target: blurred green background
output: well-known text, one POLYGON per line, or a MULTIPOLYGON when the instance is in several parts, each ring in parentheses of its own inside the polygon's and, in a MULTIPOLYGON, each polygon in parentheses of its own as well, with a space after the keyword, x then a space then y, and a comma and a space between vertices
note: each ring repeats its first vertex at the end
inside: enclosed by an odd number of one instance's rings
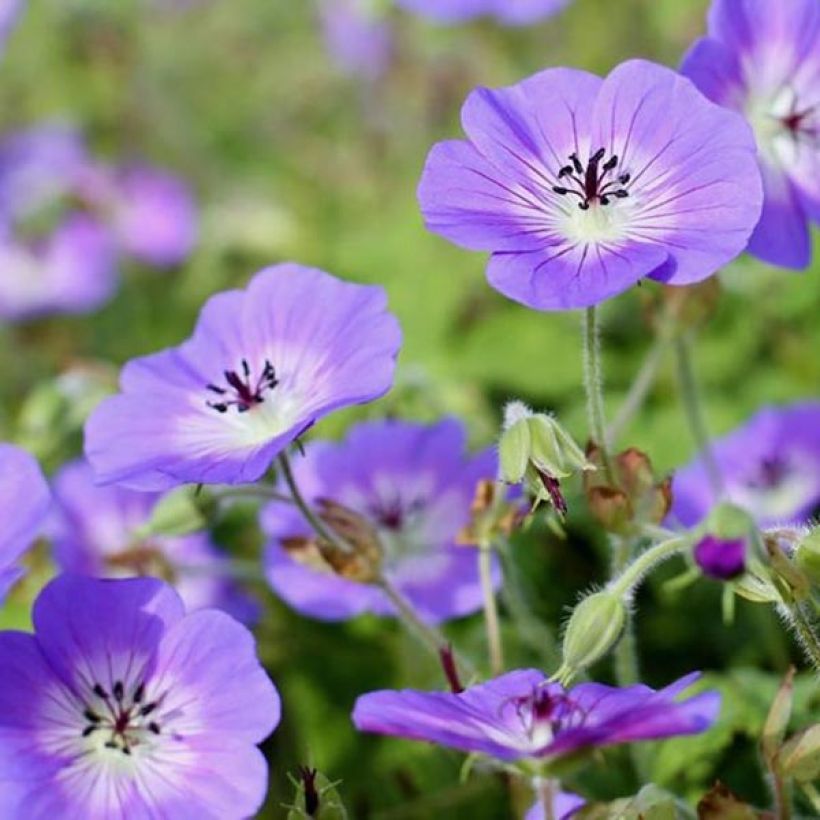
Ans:
MULTIPOLYGON (((581 385, 579 315, 535 313, 505 300, 484 284, 482 255, 463 251, 424 231, 414 192, 428 148, 438 139, 460 136, 459 107, 475 85, 506 85, 549 65, 570 65, 604 74, 623 59, 640 56, 674 66, 704 25, 706 0, 575 0, 564 12, 538 26, 507 30, 487 22, 441 29, 399 12, 391 13, 398 43, 390 73, 371 85, 346 75, 328 58, 309 0, 212 0, 185 4, 126 0, 37 0, 31 3, 0 64, 0 134, 56 117, 79 125, 98 154, 113 158, 140 156, 182 174, 195 189, 202 213, 200 245, 187 265, 166 275, 127 265, 119 296, 94 316, 0 327, 0 426, 3 436, 35 449, 50 470, 80 449, 77 419, 45 417, 36 399, 58 375, 79 365, 110 378, 104 368, 184 339, 208 294, 242 283, 264 265, 291 258, 357 281, 382 284, 404 329, 405 341, 395 393, 363 410, 336 416, 319 425, 317 435, 338 435, 355 416, 391 413, 431 419, 450 412, 468 420, 476 447, 491 443, 502 403, 514 397, 556 412, 581 440, 586 436, 581 385)), ((290 612, 255 583, 267 613, 259 629, 260 651, 284 697, 285 720, 266 747, 273 771, 267 817, 281 817, 293 791, 285 775, 307 761, 341 782, 341 794, 356 819, 512 817, 504 781, 489 775, 459 785, 460 755, 420 745, 355 735, 348 716, 357 693, 386 686, 439 686, 437 670, 393 624, 366 618, 347 625, 318 625, 290 612)), ((704 581, 677 597, 665 594, 658 580, 639 596, 638 638, 646 680, 657 686, 694 667, 715 670, 717 683, 730 693, 720 727, 702 738, 674 741, 647 758, 655 781, 694 800, 717 775, 750 801, 766 801, 754 746, 770 697, 794 653, 768 611, 742 606, 732 627, 721 624, 718 588, 704 581)), ((696 342, 696 360, 712 431, 725 432, 764 404, 815 395, 820 378, 819 270, 790 274, 742 257, 721 275, 721 300, 696 342)), ((563 538, 536 526, 514 546, 511 595, 532 609, 552 633, 579 593, 606 575, 605 543, 576 502, 563 538)), ((645 305, 659 288, 646 285, 607 304, 603 312, 608 411, 613 415, 653 340, 645 305)), ((662 472, 670 470, 693 454, 676 394, 672 361, 665 361, 644 409, 626 430, 621 442, 645 449, 662 472)), ((541 624, 510 617, 507 641, 511 663, 551 667, 555 654, 541 624)), ((626 755, 616 751, 573 785, 590 797, 607 798, 636 790, 626 755)), ((224 545, 247 556, 261 546, 249 509, 239 509, 218 528, 224 545)), ((480 656, 483 651, 480 619, 452 625, 452 636, 480 656)), ((6 609, 5 623, 18 622, 35 590, 31 579, 6 609)), ((795 723, 820 705, 805 679, 795 723)))

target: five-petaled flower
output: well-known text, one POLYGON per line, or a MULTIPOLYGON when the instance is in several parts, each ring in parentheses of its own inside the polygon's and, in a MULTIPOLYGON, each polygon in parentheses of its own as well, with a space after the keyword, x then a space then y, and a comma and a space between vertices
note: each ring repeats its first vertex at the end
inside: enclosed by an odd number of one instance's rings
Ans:
POLYGON ((616 688, 594 683, 584 683, 568 690, 556 683, 550 683, 538 670, 518 670, 469 688, 459 694, 385 690, 363 695, 357 700, 353 714, 354 725, 360 730, 426 741, 507 761, 534 758, 551 761, 605 746, 703 732, 714 722, 719 711, 720 697, 717 692, 705 691, 682 701, 677 697, 697 680, 699 673, 692 673, 658 691, 640 684, 624 688, 616 688))
MULTIPOLYGON (((490 449, 472 457, 465 455, 466 432, 458 421, 447 420, 431 426, 395 421, 363 423, 353 428, 344 442, 337 444, 318 442, 307 445, 305 457, 295 462, 294 471, 303 493, 312 504, 329 498, 359 516, 373 529, 384 552, 380 569, 407 598, 425 621, 436 622, 472 613, 481 607, 482 598, 475 551, 455 544, 458 533, 470 520, 471 505, 479 481, 496 477, 496 457, 490 449)), ((345 619, 367 611, 383 615, 395 615, 393 606, 379 586, 335 575, 310 543, 311 530, 292 505, 273 501, 262 514, 263 529, 273 538, 266 557, 268 579, 275 591, 295 608, 311 616, 331 620, 345 619)), ((501 581, 498 566, 494 567, 495 583, 501 581)))
POLYGON ((590 306, 625 290, 646 277, 677 286, 702 281, 743 251, 760 215, 762 193, 754 139, 742 116, 709 102, 688 80, 667 68, 636 59, 620 65, 605 80, 580 70, 550 68, 512 87, 493 90, 481 88, 469 95, 461 114, 468 140, 442 142, 431 150, 419 187, 419 201, 429 229, 466 248, 492 252, 486 272, 490 284, 508 297, 538 310, 559 310, 590 306))
POLYGON ((239 818, 253 816, 263 801, 267 786, 267 765, 256 745, 275 729, 281 712, 278 694, 257 660, 252 634, 224 613, 206 610, 186 615, 181 600, 169 586, 156 579, 101 580, 65 575, 48 584, 33 605, 34 635, 8 631, 0 634, 0 816, 29 818, 198 817, 239 818))
MULTIPOLYGON (((782 407, 768 407, 760 410, 742 426, 712 444, 712 449, 728 499, 744 509, 763 527, 789 523, 801 523, 813 513, 820 502, 820 401, 805 401, 782 407)), ((706 516, 718 500, 710 482, 706 464, 701 456, 675 473, 672 490, 673 498, 672 519, 686 526, 693 526, 706 516)))
POLYGON ((122 370, 121 393, 103 401, 86 425, 86 454, 99 480, 142 490, 158 490, 185 483, 233 484, 256 481, 267 470, 275 456, 319 419, 339 407, 371 401, 385 393, 391 385, 401 334, 396 320, 386 309, 386 298, 382 288, 344 283, 321 271, 283 263, 259 272, 244 291, 234 290, 212 296, 203 308, 193 336, 179 347, 134 360, 122 370))
POLYGON ((683 61, 682 71, 713 101, 742 113, 754 128, 763 175, 765 199, 762 216, 749 244, 749 251, 769 263, 797 269, 808 267, 811 257, 810 221, 820 219, 820 4, 815 0, 714 0, 708 18, 708 36, 695 42, 683 61))

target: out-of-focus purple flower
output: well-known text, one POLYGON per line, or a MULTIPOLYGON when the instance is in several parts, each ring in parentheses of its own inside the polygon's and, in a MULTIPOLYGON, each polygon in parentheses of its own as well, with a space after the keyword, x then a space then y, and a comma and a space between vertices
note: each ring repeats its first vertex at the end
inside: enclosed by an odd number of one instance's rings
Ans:
MULTIPOLYGON (((469 522, 471 505, 479 480, 495 478, 497 470, 495 454, 489 450, 471 458, 465 454, 466 433, 458 421, 448 420, 431 426, 395 421, 363 423, 353 428, 342 444, 319 442, 307 446, 305 457, 293 464, 298 485, 311 503, 327 497, 360 515, 374 528, 384 548, 383 571, 426 621, 433 623, 474 612, 481 607, 482 598, 475 550, 455 545, 456 534, 469 522)), ((275 591, 298 611, 325 620, 341 620, 366 612, 393 616, 395 609, 379 587, 338 577, 328 566, 307 565, 290 556, 282 544, 293 538, 312 534, 294 506, 274 501, 263 511, 262 526, 273 539, 267 554, 267 576, 275 591)), ((495 567, 496 582, 500 582, 500 571, 495 567)))
POLYGON ((75 213, 67 216, 50 234, 31 241, 22 241, 0 223, 0 317, 12 320, 27 319, 56 313, 83 314, 98 308, 112 296, 116 286, 117 251, 109 231, 98 222, 82 213, 75 213))
POLYGON ((703 732, 714 722, 719 711, 720 697, 717 692, 707 691, 681 701, 678 696, 699 678, 699 673, 693 673, 658 691, 643 685, 616 688, 594 683, 583 683, 567 691, 557 683, 549 683, 541 672, 534 670, 518 670, 469 688, 460 694, 386 690, 362 695, 356 702, 352 719, 359 730, 431 742, 504 760, 531 758, 552 760, 605 746, 703 732))
POLYGON ((396 0, 399 6, 409 11, 417 13, 438 22, 447 23, 458 23, 481 17, 490 17, 505 25, 526 25, 551 16, 569 4, 570 0, 396 0))
MULTIPOLYGON (((585 804, 585 800, 577 794, 566 792, 557 792, 554 797, 551 816, 556 820, 568 820, 585 804)), ((544 801, 538 800, 529 810, 525 816, 525 820, 543 820, 547 817, 544 801)))
POLYGON ((319 7, 321 29, 328 52, 340 68, 349 74, 374 79, 382 75, 388 68, 393 54, 393 35, 388 21, 371 9, 367 0, 322 0, 319 7))
POLYGON ((50 502, 50 494, 44 477, 36 460, 26 452, 10 444, 0 443, 0 519, 3 523, 0 529, 0 603, 10 587, 22 572, 15 564, 35 538, 44 522, 50 502))
MULTIPOLYGON (((746 510, 763 527, 789 523, 800 523, 812 514, 820 503, 820 401, 806 401, 783 407, 769 407, 760 411, 741 427, 713 443, 713 452, 722 476, 727 498, 746 510)), ((707 515, 717 501, 703 459, 697 458, 674 475, 672 518, 687 527, 695 525, 707 515)))
POLYGON ((320 418, 341 407, 370 401, 384 394, 391 386, 401 335, 397 321, 386 309, 386 297, 382 288, 346 283, 318 270, 290 263, 264 269, 253 278, 246 290, 234 290, 215 295, 204 306, 192 337, 178 347, 131 361, 121 373, 121 393, 102 402, 86 424, 86 453, 100 483, 117 483, 138 490, 159 490, 186 483, 232 484, 256 481, 267 470, 275 456, 320 418))
POLYGON ((85 182, 93 166, 78 135, 73 130, 58 126, 47 126, 11 135, 0 146, 0 317, 15 320, 57 312, 82 313, 98 308, 114 292, 117 255, 115 242, 99 217, 82 199, 85 182))
POLYGON ((749 127, 740 116, 708 101, 689 81, 667 68, 635 59, 618 66, 605 80, 577 69, 548 69, 512 87, 494 90, 479 88, 469 96, 462 110, 462 124, 470 140, 441 142, 431 150, 419 187, 420 204, 429 229, 466 248, 493 252, 486 271, 491 285, 510 298, 538 310, 560 310, 594 305, 648 277, 677 286, 703 280, 742 251, 759 217, 762 195, 755 145, 749 127))
POLYGON ((180 178, 159 169, 138 165, 121 168, 115 172, 111 191, 110 214, 111 225, 123 251, 127 254, 154 267, 163 268, 178 265, 188 257, 196 244, 198 230, 196 207, 190 191, 180 178))
POLYGON ((156 579, 101 580, 65 575, 47 585, 32 609, 35 633, 0 632, 0 800, 0 816, 45 820, 58 817, 199 817, 242 818, 254 815, 266 795, 268 766, 256 745, 275 729, 280 717, 279 695, 257 660, 252 634, 227 615, 215 610, 186 614, 181 600, 169 586, 156 579))
POLYGON ((22 9, 23 0, 0 0, 0 57, 2 55, 6 42, 16 24, 22 9))
POLYGON ((820 4, 815 0, 713 0, 708 19, 708 36, 697 41, 684 58, 682 70, 713 101, 743 114, 751 124, 756 135, 763 177, 765 198, 762 216, 749 244, 749 251, 769 263, 798 269, 807 267, 811 258, 810 221, 820 220, 820 28, 820 4))
POLYGON ((114 486, 94 485, 93 474, 88 464, 80 460, 64 466, 54 479, 53 486, 57 512, 52 528, 55 560, 62 570, 91 576, 117 578, 146 575, 160 577, 173 584, 189 611, 211 607, 222 609, 241 621, 252 621, 257 613, 252 602, 227 580, 227 560, 203 532, 179 536, 141 535, 160 496, 154 493, 137 492, 114 486))

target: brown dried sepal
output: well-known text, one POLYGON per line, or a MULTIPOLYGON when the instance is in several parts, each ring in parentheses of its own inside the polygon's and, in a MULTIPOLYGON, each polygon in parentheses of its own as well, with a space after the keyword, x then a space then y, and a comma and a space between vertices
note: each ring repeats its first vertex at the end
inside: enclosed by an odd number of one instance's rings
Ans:
POLYGON ((667 516, 672 504, 672 478, 656 479, 650 458, 637 448, 628 448, 615 456, 612 464, 615 484, 607 484, 606 472, 603 468, 600 449, 593 441, 587 446, 587 456, 599 469, 584 473, 584 487, 590 508, 596 519, 608 531, 620 534, 626 534, 643 524, 660 524, 667 516))
POLYGON ((775 820, 774 814, 770 812, 759 812, 744 802, 723 783, 717 781, 712 788, 699 802, 697 806, 698 820, 775 820))
POLYGON ((470 509, 470 520, 457 534, 454 541, 457 546, 477 547, 485 543, 490 543, 497 536, 509 537, 521 526, 526 514, 520 506, 499 498, 500 485, 496 482, 488 479, 482 479, 477 483, 470 509))

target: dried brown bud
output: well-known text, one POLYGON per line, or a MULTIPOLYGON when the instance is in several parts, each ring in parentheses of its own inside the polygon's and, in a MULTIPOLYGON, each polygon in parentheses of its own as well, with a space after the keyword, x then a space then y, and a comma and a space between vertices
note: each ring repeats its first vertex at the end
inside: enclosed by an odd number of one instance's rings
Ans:
MULTIPOLYGON (((660 524, 666 517, 672 505, 671 477, 656 479, 650 458, 637 448, 630 448, 616 455, 613 460, 614 484, 608 484, 603 469, 584 474, 584 487, 592 513, 606 530, 621 534, 627 534, 644 524, 660 524)), ((591 442, 587 449, 587 455, 591 462, 600 465, 602 461, 600 449, 591 442)))

